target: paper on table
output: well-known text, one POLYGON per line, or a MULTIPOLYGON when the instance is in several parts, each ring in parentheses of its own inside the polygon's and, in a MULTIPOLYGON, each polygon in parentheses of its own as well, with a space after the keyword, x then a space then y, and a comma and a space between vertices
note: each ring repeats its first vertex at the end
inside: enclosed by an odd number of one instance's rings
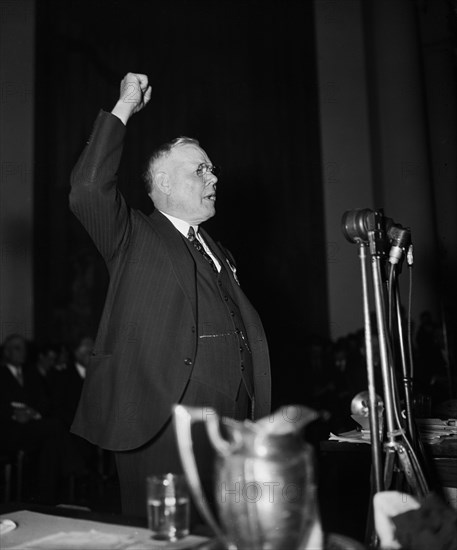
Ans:
POLYGON ((339 434, 330 433, 329 440, 334 440, 342 442, 357 443, 362 443, 371 444, 370 435, 365 433, 355 430, 350 431, 339 434))
POLYGON ((17 527, 17 524, 13 521, 9 519, 5 518, 0 520, 0 536, 4 535, 9 532, 13 530, 17 527))
POLYGON ((430 418, 418 418, 416 420, 422 440, 423 440, 430 444, 439 443, 442 438, 450 437, 457 434, 457 419, 451 419, 445 420, 430 418))
MULTIPOLYGON (((416 421, 421 435, 422 440, 430 444, 434 444, 438 443, 444 438, 452 437, 457 435, 457 420, 453 419, 444 420, 438 419, 419 418, 414 420, 416 421)), ((330 433, 329 440, 333 440, 342 442, 359 443, 371 443, 370 438, 370 433, 365 430, 353 430, 339 434, 330 433)))
POLYGON ((432 418, 417 418, 416 421, 420 427, 429 427, 438 431, 444 431, 453 434, 457 434, 457 419, 449 419, 445 420, 432 418))

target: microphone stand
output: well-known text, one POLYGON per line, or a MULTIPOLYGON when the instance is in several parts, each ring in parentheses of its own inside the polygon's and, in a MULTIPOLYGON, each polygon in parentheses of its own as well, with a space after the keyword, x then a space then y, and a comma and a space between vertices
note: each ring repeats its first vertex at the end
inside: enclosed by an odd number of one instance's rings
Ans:
MULTIPOLYGON (((375 386, 375 378, 372 349, 372 336, 370 314, 366 266, 366 244, 360 240, 359 245, 359 253, 362 281, 363 305, 364 322, 365 332, 364 331, 366 354, 367 372, 369 399, 369 410, 370 434, 379 434, 378 399, 375 386)), ((371 452, 372 456, 373 475, 374 493, 379 492, 383 490, 383 483, 380 436, 372 438, 371 452)))
MULTIPOLYGON (((428 485, 417 458, 402 426, 395 403, 395 375, 393 367, 392 352, 388 335, 385 308, 385 301, 381 273, 381 259, 384 250, 379 246, 380 240, 377 231, 367 231, 372 262, 372 270, 377 322, 384 398, 386 418, 386 441, 384 445, 385 453, 384 478, 384 486, 386 490, 391 488, 396 457, 398 461, 397 471, 402 471, 405 477, 405 481, 414 494, 418 496, 425 496, 429 491, 428 485)), ((373 440, 380 436, 376 433, 371 432, 372 445, 373 440)))
MULTIPOLYGON (((369 397, 369 413, 372 454, 372 485, 370 506, 372 510, 372 498, 375 493, 391 489, 404 490, 405 482, 415 496, 423 497, 429 492, 427 481, 404 428, 398 410, 393 354, 393 338, 388 329, 386 310, 386 301, 383 282, 381 261, 385 260, 386 234, 382 212, 373 212, 369 209, 346 213, 343 219, 344 232, 349 241, 359 243, 359 255, 361 263, 366 356, 369 397), (385 410, 386 430, 384 444, 384 474, 381 473, 382 465, 378 411, 375 383, 375 379, 366 269, 366 253, 367 243, 369 248, 379 344, 380 362, 385 410), (393 485, 394 473, 404 473, 404 478, 396 479, 393 485)), ((407 426, 410 436, 414 433, 412 417, 410 388, 411 384, 407 372, 403 341, 398 290, 395 286, 395 298, 400 347, 403 362, 403 376, 405 381, 407 426)), ((370 519, 372 532, 368 532, 368 523, 366 537, 370 548, 377 548, 378 542, 371 517, 370 519)))
MULTIPOLYGON (((398 286, 395 278, 394 285, 394 293, 393 295, 395 302, 397 321, 399 344, 400 353, 402 368, 404 394, 405 396, 405 410, 408 432, 409 435, 414 448, 417 448, 417 440, 415 428, 413 421, 412 402, 412 384, 411 369, 408 369, 403 336, 401 311, 400 306, 400 300, 398 286)), ((395 270, 395 265, 391 268, 395 270)))

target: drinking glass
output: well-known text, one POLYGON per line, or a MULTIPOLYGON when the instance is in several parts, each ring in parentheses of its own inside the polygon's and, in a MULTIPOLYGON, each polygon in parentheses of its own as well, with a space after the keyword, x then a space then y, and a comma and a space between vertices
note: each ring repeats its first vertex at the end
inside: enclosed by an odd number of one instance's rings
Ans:
POLYGON ((155 475, 147 477, 147 505, 148 527, 151 530, 153 539, 173 541, 184 537, 189 534, 189 524, 190 508, 189 495, 185 476, 181 474, 168 473, 161 475, 155 475))

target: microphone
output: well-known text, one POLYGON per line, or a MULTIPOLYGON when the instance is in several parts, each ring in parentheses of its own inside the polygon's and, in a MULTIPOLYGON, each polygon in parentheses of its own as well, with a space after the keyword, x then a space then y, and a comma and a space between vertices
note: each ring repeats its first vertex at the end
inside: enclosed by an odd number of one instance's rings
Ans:
POLYGON ((370 244, 376 252, 381 254, 385 257, 390 245, 389 256, 389 262, 393 265, 397 264, 401 261, 403 257, 409 250, 408 263, 412 255, 411 230, 399 224, 395 223, 393 219, 385 216, 382 209, 376 210, 366 209, 357 209, 344 212, 342 219, 342 230, 344 235, 349 242, 370 244))
POLYGON ((387 232, 387 235, 390 241, 391 247, 389 253, 389 262, 393 265, 399 263, 402 258, 403 254, 408 250, 411 245, 411 232, 409 228, 405 228, 398 224, 393 223, 389 228, 387 232))

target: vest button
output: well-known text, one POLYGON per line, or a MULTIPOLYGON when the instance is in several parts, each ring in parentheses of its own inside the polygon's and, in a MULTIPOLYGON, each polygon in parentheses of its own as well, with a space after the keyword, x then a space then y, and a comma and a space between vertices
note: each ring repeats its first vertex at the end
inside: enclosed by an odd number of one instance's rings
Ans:
POLYGON ((192 364, 192 360, 190 358, 186 358, 184 361, 184 362, 186 365, 191 366, 192 364))
POLYGON ((244 371, 245 369, 245 367, 242 363, 240 369, 241 367, 241 371, 244 371))
POLYGON ((230 314, 233 318, 235 315, 234 311, 230 311, 230 314))
POLYGON ((192 326, 191 328, 191 332, 194 333, 196 332, 196 330, 195 326, 192 326))
POLYGON ((239 350, 242 354, 243 350, 243 347, 241 346, 240 345, 239 350))

